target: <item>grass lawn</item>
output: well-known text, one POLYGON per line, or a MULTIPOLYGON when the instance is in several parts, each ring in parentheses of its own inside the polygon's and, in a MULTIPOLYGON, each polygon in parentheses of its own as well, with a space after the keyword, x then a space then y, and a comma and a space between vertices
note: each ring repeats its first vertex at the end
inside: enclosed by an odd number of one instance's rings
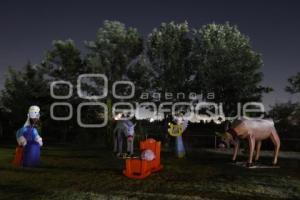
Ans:
MULTIPOLYGON (((14 200, 29 199, 41 200, 56 199, 70 199, 74 200, 89 199, 208 199, 226 199, 230 200, 239 199, 245 200, 250 199, 300 199, 300 160, 283 158, 280 159, 280 169, 247 169, 229 164, 230 156, 223 154, 219 154, 212 152, 208 153, 201 151, 189 154, 187 158, 179 160, 174 157, 172 153, 163 153, 162 162, 164 166, 163 171, 154 174, 144 180, 135 180, 129 179, 122 175, 123 161, 114 157, 111 152, 101 149, 81 149, 54 147, 46 147, 42 149, 42 162, 41 167, 34 169, 13 168, 10 164, 13 158, 14 149, 9 147, 5 148, 0 148, 0 199, 14 200)), ((271 158, 267 157, 263 157, 261 162, 271 162, 271 158)))

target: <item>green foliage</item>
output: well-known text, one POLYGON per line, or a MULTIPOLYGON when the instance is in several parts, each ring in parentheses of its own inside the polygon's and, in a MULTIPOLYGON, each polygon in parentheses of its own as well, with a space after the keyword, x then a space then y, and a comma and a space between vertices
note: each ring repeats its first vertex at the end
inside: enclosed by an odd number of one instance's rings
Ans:
POLYGON ((289 85, 286 87, 286 91, 292 94, 299 93, 300 91, 300 72, 298 72, 295 76, 291 76, 288 80, 289 85))
POLYGON ((276 126, 279 133, 283 133, 283 135, 281 136, 287 137, 298 138, 300 137, 299 133, 300 129, 300 104, 298 103, 286 102, 288 103, 275 104, 275 105, 271 107, 271 109, 269 113, 276 123, 276 126))
POLYGON ((47 52, 44 59, 42 63, 43 70, 47 73, 50 79, 55 80, 65 80, 69 81, 75 85, 78 75, 79 75, 85 72, 83 62, 80 56, 80 50, 75 46, 74 42, 70 39, 64 41, 60 40, 53 41, 52 45, 52 49, 47 52))
POLYGON ((204 26, 198 30, 194 30, 193 39, 193 47, 192 64, 198 69, 194 83, 194 88, 199 89, 205 93, 215 92, 215 102, 222 102, 228 107, 225 107, 225 113, 229 114, 232 110, 236 110, 235 108, 237 102, 260 101, 262 96, 263 92, 270 92, 270 88, 263 87, 259 84, 262 80, 262 74, 259 70, 263 63, 260 55, 252 50, 249 40, 249 38, 241 33, 236 26, 232 26, 228 23, 224 24, 213 24, 204 25, 204 26))
MULTIPOLYGON (((29 64, 23 71, 17 71, 10 69, 1 98, 3 106, 11 115, 9 119, 15 128, 23 123, 28 107, 34 103, 42 107, 43 125, 52 136, 62 137, 65 142, 69 136, 84 130, 78 129, 76 117, 68 121, 61 122, 53 121, 49 114, 50 106, 54 99, 50 98, 49 87, 50 83, 55 80, 62 80, 69 81, 76 86, 78 75, 85 73, 103 73, 108 77, 109 85, 109 95, 105 100, 110 113, 114 102, 119 100, 113 99, 111 93, 112 83, 119 80, 130 80, 136 85, 136 94, 132 101, 141 101, 140 94, 144 92, 162 92, 183 93, 193 92, 200 93, 215 92, 215 102, 222 102, 228 106, 225 110, 227 114, 236 109, 236 102, 260 101, 263 93, 270 91, 270 88, 261 87, 262 74, 258 71, 262 65, 261 56, 252 50, 249 39, 239 31, 237 27, 226 24, 209 24, 191 32, 187 22, 181 23, 163 23, 149 34, 145 42, 142 37, 136 29, 116 21, 104 21, 103 26, 99 28, 95 40, 86 42, 87 53, 83 55, 71 39, 54 41, 51 49, 47 51, 42 62, 34 67, 29 64)), ((97 94, 101 89, 102 82, 96 79, 91 80, 82 83, 83 90, 90 94, 97 94)), ((73 88, 73 97, 62 101, 71 103, 74 109, 83 100, 77 97, 76 87, 73 88)), ((83 119, 90 123, 100 113, 94 109, 89 109, 83 119)), ((67 87, 60 86, 54 89, 56 95, 66 95, 67 87)), ((58 107, 56 112, 63 116, 68 115, 68 110, 58 107)), ((129 89, 118 86, 117 93, 125 95, 129 89)), ((111 132, 111 124, 110 120, 106 132, 111 132)), ((173 95, 173 101, 175 101, 176 95, 173 95)))
MULTIPOLYGON (((105 20, 103 26, 98 30, 95 41, 86 42, 86 46, 89 50, 88 54, 87 54, 85 59, 87 64, 87 68, 89 72, 94 73, 103 73, 107 76, 108 80, 108 85, 110 89, 114 81, 121 80, 128 80, 127 72, 130 63, 134 60, 142 53, 143 49, 143 42, 142 38, 136 29, 131 27, 127 27, 123 24, 117 21, 111 21, 105 20)), ((106 132, 108 145, 112 143, 112 125, 111 121, 112 117, 110 114, 112 109, 111 104, 115 101, 112 99, 111 90, 109 90, 108 96, 106 100, 108 107, 109 114, 108 115, 108 119, 109 119, 106 132)), ((95 84, 94 90, 101 85, 96 79, 95 84)), ((116 89, 117 93, 120 94, 120 89, 116 89)), ((127 88, 124 89, 127 91, 127 88)))
MULTIPOLYGON (((76 47, 75 43, 70 39, 64 41, 60 40, 53 41, 52 48, 48 50, 40 66, 41 70, 48 75, 45 78, 45 82, 47 82, 49 87, 52 81, 60 80, 69 81, 75 87, 71 88, 72 90, 73 96, 63 101, 71 104, 75 109, 81 101, 77 97, 76 84, 77 86, 77 79, 79 75, 86 72, 86 68, 82 59, 80 50, 76 47)), ((62 142, 67 142, 69 134, 75 136, 78 128, 77 124, 76 117, 74 117, 70 120, 66 121, 55 121, 50 118, 50 104, 58 100, 50 98, 50 100, 46 107, 48 107, 47 112, 43 113, 48 117, 44 119, 45 123, 45 126, 47 126, 47 131, 51 133, 52 137, 58 138, 62 142)), ((69 111, 66 107, 56 107, 54 111, 55 115, 60 117, 68 115, 69 111)), ((55 95, 67 95, 69 90, 67 86, 60 85, 55 88, 55 95)))
POLYGON ((136 100, 141 101, 140 97, 143 92, 149 92, 154 88, 155 76, 155 72, 152 68, 152 66, 147 56, 143 54, 142 54, 132 63, 129 66, 127 73, 129 80, 133 82, 135 86, 135 96, 136 100))
POLYGON ((150 62, 154 71, 155 78, 153 82, 154 86, 154 90, 158 92, 171 92, 176 93, 185 91, 186 93, 189 89, 190 83, 190 79, 193 74, 189 61, 189 56, 191 52, 191 40, 188 36, 189 30, 188 23, 175 24, 174 21, 170 23, 162 23, 159 28, 153 30, 151 34, 149 35, 147 43, 147 51, 150 62))
POLYGON ((86 46, 90 51, 86 58, 88 66, 90 70, 88 71, 95 73, 104 73, 108 78, 110 84, 114 81, 123 79, 127 72, 127 68, 130 62, 140 55, 143 49, 143 42, 142 38, 139 34, 135 28, 127 27, 123 24, 119 22, 115 21, 104 21, 103 27, 98 30, 97 35, 95 41, 86 42, 86 46))
MULTIPOLYGON (((277 122, 277 126, 280 130, 280 131, 284 132, 290 136, 290 137, 294 137, 298 138, 299 136, 300 124, 300 102, 293 103, 289 101, 289 102, 285 103, 277 104, 271 107, 270 114, 276 121, 277 122)), ((300 72, 295 75, 290 77, 288 80, 289 85, 286 87, 286 91, 292 94, 295 94, 300 92, 300 72)))
POLYGON ((9 122, 15 131, 19 126, 23 125, 26 119, 26 115, 28 111, 29 106, 34 105, 42 105, 41 107, 42 111, 46 111, 44 105, 48 102, 50 94, 49 90, 46 83, 43 78, 43 73, 39 70, 37 66, 33 66, 29 63, 27 63, 23 71, 17 71, 12 68, 9 69, 5 83, 5 90, 2 90, 1 97, 1 101, 4 108, 9 114, 9 122))
POLYGON ((276 104, 273 106, 271 108, 270 114, 274 120, 287 120, 288 117, 295 111, 298 106, 298 104, 296 103, 287 102, 287 103, 276 104))

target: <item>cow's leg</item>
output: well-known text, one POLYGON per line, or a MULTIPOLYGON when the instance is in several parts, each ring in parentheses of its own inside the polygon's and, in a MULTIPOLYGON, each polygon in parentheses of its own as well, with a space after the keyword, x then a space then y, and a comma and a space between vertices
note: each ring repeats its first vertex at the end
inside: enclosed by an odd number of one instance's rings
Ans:
POLYGON ((259 160, 260 152, 262 141, 258 141, 256 144, 256 151, 255 162, 257 162, 259 160))
POLYGON ((250 166, 252 165, 253 155, 255 147, 255 139, 253 135, 251 134, 250 134, 248 139, 249 145, 249 157, 247 165, 250 166))
POLYGON ((272 131, 271 135, 271 139, 274 145, 274 154, 273 165, 276 165, 277 163, 279 153, 280 147, 280 139, 276 131, 274 131, 276 130, 272 131))
POLYGON ((233 141, 234 147, 234 151, 232 159, 233 162, 235 162, 238 154, 240 144, 238 139, 237 139, 233 141))

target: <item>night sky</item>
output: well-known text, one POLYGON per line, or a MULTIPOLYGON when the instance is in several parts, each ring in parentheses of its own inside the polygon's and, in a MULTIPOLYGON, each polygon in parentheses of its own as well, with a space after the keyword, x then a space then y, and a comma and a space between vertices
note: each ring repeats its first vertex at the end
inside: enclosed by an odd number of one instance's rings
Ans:
POLYGON ((178 22, 188 21, 191 27, 197 28, 210 22, 223 23, 227 21, 238 26, 241 32, 249 36, 254 50, 262 54, 264 63, 262 70, 264 74, 264 84, 273 87, 275 91, 263 97, 266 106, 278 102, 285 102, 289 100, 297 100, 299 96, 292 96, 284 91, 288 77, 300 71, 300 1, 264 1, 232 1, 211 1, 191 1, 185 0, 179 1, 163 0, 157 1, 151 0, 147 1, 141 0, 99 1, 32 1, 28 0, 20 2, 10 0, 0 2, 0 78, 0 85, 3 89, 4 76, 8 66, 20 68, 28 61, 39 63, 46 50, 50 48, 53 40, 72 38, 79 48, 84 49, 83 41, 94 39, 98 28, 102 25, 104 20, 118 20, 129 26, 135 27, 145 36, 161 23, 173 21, 178 22))

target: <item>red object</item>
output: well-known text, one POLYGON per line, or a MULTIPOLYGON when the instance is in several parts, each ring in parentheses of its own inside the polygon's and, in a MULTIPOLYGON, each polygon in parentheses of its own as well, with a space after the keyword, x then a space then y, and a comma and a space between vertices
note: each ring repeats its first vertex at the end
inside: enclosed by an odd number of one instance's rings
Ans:
POLYGON ((24 149, 22 146, 17 146, 19 147, 16 147, 15 155, 14 159, 12 163, 14 166, 22 166, 23 159, 24 149))
POLYGON ((123 174, 129 178, 140 179, 146 178, 148 176, 153 172, 156 172, 162 169, 163 167, 160 163, 161 142, 157 141, 153 139, 148 139, 140 142, 140 151, 144 150, 149 149, 153 151, 155 155, 155 159, 151 161, 144 160, 137 158, 132 158, 126 159, 125 164, 125 169, 123 170, 123 174))

